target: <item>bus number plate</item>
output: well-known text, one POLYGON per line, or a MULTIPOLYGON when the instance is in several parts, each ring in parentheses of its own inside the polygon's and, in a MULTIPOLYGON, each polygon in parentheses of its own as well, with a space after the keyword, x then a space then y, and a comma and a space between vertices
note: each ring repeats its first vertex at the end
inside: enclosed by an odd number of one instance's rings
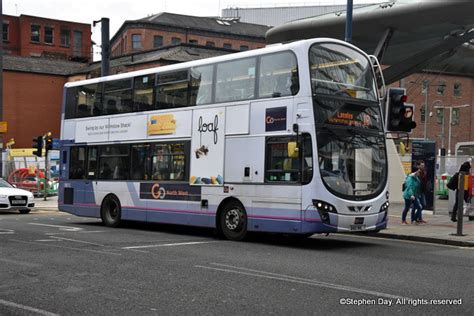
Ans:
POLYGON ((353 231, 362 231, 366 229, 366 225, 357 224, 355 225, 350 225, 350 230, 353 231))

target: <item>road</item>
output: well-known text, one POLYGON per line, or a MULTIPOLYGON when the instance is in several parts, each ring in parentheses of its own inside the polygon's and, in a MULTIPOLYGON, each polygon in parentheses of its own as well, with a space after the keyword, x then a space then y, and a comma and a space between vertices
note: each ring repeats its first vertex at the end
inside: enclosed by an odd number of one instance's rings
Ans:
POLYGON ((275 235, 253 235, 247 242, 233 242, 217 239, 212 230, 177 226, 128 223, 123 228, 109 228, 102 226, 99 220, 79 217, 55 212, 38 212, 27 215, 0 212, 0 315, 127 315, 212 314, 243 315, 252 314, 387 314, 404 313, 471 314, 474 309, 472 286, 474 282, 474 249, 344 235, 316 236, 303 240, 275 235))

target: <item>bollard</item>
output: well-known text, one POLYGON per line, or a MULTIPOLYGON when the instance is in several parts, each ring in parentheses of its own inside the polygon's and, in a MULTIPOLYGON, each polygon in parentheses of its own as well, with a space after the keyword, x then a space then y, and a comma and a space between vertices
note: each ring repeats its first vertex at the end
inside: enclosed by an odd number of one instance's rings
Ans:
POLYGON ((464 213, 463 215, 464 203, 464 197, 465 187, 464 189, 465 177, 466 173, 462 172, 459 172, 458 182, 457 193, 456 191, 458 203, 457 206, 457 231, 456 236, 463 236, 463 219, 464 213))

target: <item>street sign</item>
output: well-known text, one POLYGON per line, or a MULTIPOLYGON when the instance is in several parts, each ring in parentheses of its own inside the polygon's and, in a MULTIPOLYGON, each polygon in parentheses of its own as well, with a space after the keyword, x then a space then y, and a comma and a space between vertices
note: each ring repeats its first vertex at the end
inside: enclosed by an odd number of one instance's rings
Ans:
POLYGON ((55 150, 59 150, 60 146, 60 142, 58 138, 53 138, 52 143, 52 149, 55 150))

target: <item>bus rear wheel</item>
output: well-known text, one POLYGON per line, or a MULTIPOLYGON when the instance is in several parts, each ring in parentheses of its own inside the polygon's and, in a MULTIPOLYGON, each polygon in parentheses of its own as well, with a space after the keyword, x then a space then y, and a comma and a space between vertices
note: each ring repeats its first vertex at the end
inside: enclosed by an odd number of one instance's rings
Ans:
POLYGON ((105 226, 112 227, 118 227, 121 222, 121 207, 120 202, 115 195, 108 195, 104 200, 101 207, 101 218, 105 226))
POLYGON ((231 201, 224 206, 223 210, 220 215, 219 222, 219 230, 227 239, 237 241, 243 240, 246 236, 247 232, 247 215, 245 209, 239 202, 235 201, 231 201))

